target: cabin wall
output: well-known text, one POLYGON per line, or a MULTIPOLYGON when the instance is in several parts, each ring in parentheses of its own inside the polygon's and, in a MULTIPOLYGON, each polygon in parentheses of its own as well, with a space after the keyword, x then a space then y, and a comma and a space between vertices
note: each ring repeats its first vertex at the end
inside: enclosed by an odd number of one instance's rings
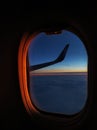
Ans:
MULTIPOLYGON (((96 95, 97 89, 97 63, 96 58, 97 60, 97 53, 96 55, 97 49, 97 13, 96 15, 97 10, 88 10, 90 9, 82 11, 83 10, 81 10, 77 12, 76 10, 70 10, 66 12, 66 10, 59 10, 61 11, 55 10, 57 11, 53 10, 48 11, 47 9, 44 13, 44 11, 35 11, 35 10, 31 13, 30 11, 29 15, 22 13, 15 16, 10 14, 8 15, 2 16, 2 20, 0 23, 0 129, 8 128, 11 129, 17 128, 17 129, 21 128, 24 129, 24 128, 28 129, 45 128, 47 129, 45 124, 43 120, 38 118, 39 117, 32 116, 32 119, 29 115, 26 111, 26 110, 22 101, 19 84, 18 73, 18 50, 21 39, 24 33, 25 32, 32 31, 32 32, 43 27, 47 27, 51 25, 57 24, 64 23, 64 21, 70 21, 70 23, 74 24, 77 28, 81 30, 87 38, 89 42, 88 49, 90 50, 89 53, 91 60, 91 65, 92 69, 92 73, 95 73, 95 75, 92 75, 91 79, 92 79, 91 83, 91 87, 93 87, 92 92, 93 90, 92 97, 93 95, 92 102, 92 106, 89 114, 85 120, 84 124, 77 129, 79 130, 84 128, 93 130, 92 129, 97 127, 96 125, 97 109, 97 93, 96 95)), ((60 124, 59 127, 61 127, 60 124)))

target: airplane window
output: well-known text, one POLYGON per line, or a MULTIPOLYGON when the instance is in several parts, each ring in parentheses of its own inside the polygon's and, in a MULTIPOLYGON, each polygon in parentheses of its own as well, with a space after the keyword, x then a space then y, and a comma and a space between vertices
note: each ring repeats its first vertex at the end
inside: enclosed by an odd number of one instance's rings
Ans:
POLYGON ((81 111, 85 106, 87 99, 88 95, 87 94, 88 89, 87 85, 88 79, 87 81, 88 71, 88 66, 87 68, 88 62, 88 58, 86 49, 82 40, 74 33, 67 30, 63 30, 61 33, 57 34, 52 34, 50 35, 44 32, 42 32, 36 36, 29 46, 28 50, 29 78, 29 90, 31 99, 34 105, 39 109, 46 112, 62 114, 68 115, 72 115, 77 113, 81 111))

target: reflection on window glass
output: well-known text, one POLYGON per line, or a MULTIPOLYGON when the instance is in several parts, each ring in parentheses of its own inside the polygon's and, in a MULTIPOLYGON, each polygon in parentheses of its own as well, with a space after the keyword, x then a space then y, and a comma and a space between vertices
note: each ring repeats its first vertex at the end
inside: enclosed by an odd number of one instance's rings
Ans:
POLYGON ((84 108, 87 98, 87 70, 88 59, 86 50, 84 45, 80 38, 75 34, 69 31, 65 30, 61 32, 63 33, 57 34, 48 35, 44 32, 36 36, 36 37, 31 43, 28 50, 29 69, 30 81, 30 87, 29 85, 30 95, 32 100, 35 106, 41 110, 46 112, 63 114, 70 115, 75 114, 79 112, 84 108))

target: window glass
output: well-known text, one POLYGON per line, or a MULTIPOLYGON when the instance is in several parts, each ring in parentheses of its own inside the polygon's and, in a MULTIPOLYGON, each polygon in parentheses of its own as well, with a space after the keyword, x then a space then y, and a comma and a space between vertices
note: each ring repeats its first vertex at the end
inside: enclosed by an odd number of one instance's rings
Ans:
POLYGON ((65 30, 64 29, 61 33, 48 35, 44 32, 41 33, 36 36, 33 40, 29 46, 28 52, 29 70, 30 81, 29 90, 31 98, 32 101, 37 108, 41 110, 46 112, 62 114, 69 115, 75 114, 79 112, 84 108, 87 98, 87 94, 88 88, 87 90, 87 85, 88 67, 87 69, 88 61, 87 52, 82 40, 75 34, 69 31, 65 30))

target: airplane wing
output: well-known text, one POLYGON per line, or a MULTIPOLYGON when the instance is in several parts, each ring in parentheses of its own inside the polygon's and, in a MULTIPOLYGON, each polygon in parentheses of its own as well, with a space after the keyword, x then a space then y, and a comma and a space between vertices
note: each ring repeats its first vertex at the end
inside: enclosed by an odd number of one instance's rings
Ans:
POLYGON ((40 64, 31 66, 29 67, 30 71, 32 71, 40 69, 44 67, 46 67, 57 63, 63 61, 66 55, 69 45, 70 44, 67 44, 62 51, 58 57, 53 61, 40 64))

